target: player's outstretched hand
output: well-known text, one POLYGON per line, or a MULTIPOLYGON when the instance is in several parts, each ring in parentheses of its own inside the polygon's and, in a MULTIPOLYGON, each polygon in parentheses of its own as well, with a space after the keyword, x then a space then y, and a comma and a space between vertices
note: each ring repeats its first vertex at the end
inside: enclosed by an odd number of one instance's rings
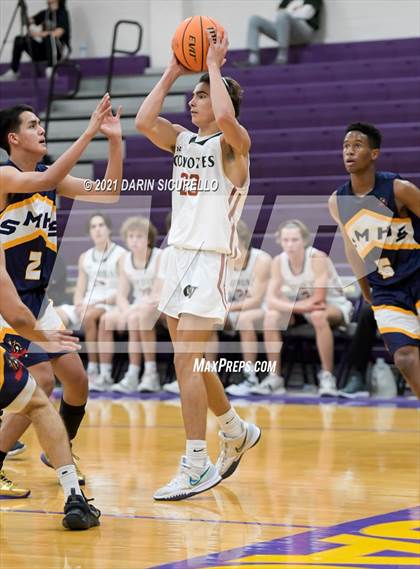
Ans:
POLYGON ((90 119, 88 126, 86 130, 86 134, 92 138, 97 134, 103 122, 106 115, 110 112, 112 113, 112 107, 109 93, 105 93, 105 94, 93 112, 90 119))
POLYGON ((64 352, 73 352, 78 351, 81 347, 79 339, 75 336, 73 336, 73 332, 70 330, 54 330, 50 331, 42 331, 49 341, 43 342, 39 344, 44 350, 51 353, 64 352))
POLYGON ((225 64, 226 60, 226 56, 229 44, 227 34, 225 31, 221 35, 218 31, 215 40, 214 36, 214 32, 207 30, 209 45, 206 61, 208 67, 214 64, 220 68, 225 64))
POLYGON ((111 108, 105 115, 99 130, 105 136, 109 139, 122 139, 122 131, 120 119, 122 110, 122 106, 119 106, 115 115, 113 113, 111 108))

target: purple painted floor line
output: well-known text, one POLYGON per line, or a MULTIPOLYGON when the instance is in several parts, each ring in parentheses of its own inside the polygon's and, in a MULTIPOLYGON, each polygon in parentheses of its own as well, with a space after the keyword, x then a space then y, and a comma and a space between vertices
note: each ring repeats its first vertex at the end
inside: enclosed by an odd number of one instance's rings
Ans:
MULTIPOLYGON (((299 405, 330 404, 336 404, 340 406, 357 407, 388 407, 411 408, 420 408, 420 401, 414 399, 403 397, 397 397, 390 399, 377 399, 371 398, 349 399, 337 397, 323 398, 316 395, 272 395, 267 397, 249 396, 245 396, 238 398, 232 398, 232 401, 239 400, 255 403, 271 404, 278 403, 299 405)), ((179 399, 176 395, 163 392, 139 395, 141 394, 124 395, 112 392, 90 392, 89 399, 98 399, 117 400, 121 399, 138 400, 159 400, 161 401, 179 399)), ((61 397, 61 389, 54 390, 54 397, 61 397)))
MULTIPOLYGON (((119 514, 110 514, 102 513, 100 517, 105 517, 121 519, 134 519, 179 522, 208 523, 221 524, 244 525, 249 525, 263 527, 280 527, 304 529, 312 530, 317 529, 321 530, 324 528, 320 527, 297 524, 286 524, 267 522, 255 522, 232 520, 218 520, 202 518, 186 518, 159 516, 148 516, 119 514)), ((6 508, 0 508, 0 512, 6 512, 32 514, 53 515, 63 515, 62 512, 39 510, 6 508)))
MULTIPOLYGON (((264 431, 308 431, 312 432, 315 431, 326 432, 324 431, 333 432, 356 432, 361 433, 365 432, 370 433, 374 432, 381 433, 418 433, 418 429, 356 429, 341 427, 324 429, 323 427, 287 427, 279 426, 277 427, 264 427, 264 431)), ((129 424, 117 425, 105 425, 100 424, 96 425, 90 425, 82 426, 83 429, 95 428, 106 429, 106 428, 121 429, 178 429, 182 430, 184 427, 180 425, 133 425, 129 424)))

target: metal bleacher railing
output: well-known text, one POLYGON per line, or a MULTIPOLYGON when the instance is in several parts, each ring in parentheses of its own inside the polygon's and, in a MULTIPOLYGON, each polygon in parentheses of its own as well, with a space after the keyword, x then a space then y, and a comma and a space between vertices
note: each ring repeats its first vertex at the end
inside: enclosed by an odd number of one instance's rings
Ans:
POLYGON ((50 120, 51 108, 53 101, 56 100, 72 99, 76 96, 80 88, 81 74, 80 66, 75 62, 74 62, 67 59, 59 62, 54 66, 49 85, 47 106, 44 125, 46 136, 48 136, 48 129, 50 120), (75 77, 75 82, 71 91, 67 91, 64 93, 56 93, 54 88, 57 72, 64 69, 73 70, 75 77))
POLYGON ((111 54, 109 64, 106 87, 106 91, 111 95, 111 90, 113 75, 115 54, 119 53, 127 55, 136 55, 140 49, 142 41, 143 33, 143 29, 140 23, 136 21, 130 20, 118 20, 114 27, 112 43, 111 54), (138 37, 137 44, 134 50, 130 50, 122 49, 116 47, 118 36, 119 29, 122 24, 126 25, 135 26, 138 31, 138 37))

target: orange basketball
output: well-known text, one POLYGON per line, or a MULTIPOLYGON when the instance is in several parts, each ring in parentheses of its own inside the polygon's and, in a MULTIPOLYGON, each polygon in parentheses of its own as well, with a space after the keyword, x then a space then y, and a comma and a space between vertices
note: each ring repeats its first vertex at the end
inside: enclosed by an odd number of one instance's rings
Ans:
POLYGON ((208 41, 207 30, 211 31, 212 36, 216 39, 216 32, 220 33, 224 31, 223 27, 215 20, 206 16, 193 16, 183 21, 176 30, 172 42, 172 48, 179 62, 185 67, 192 71, 199 72, 207 70, 206 59, 208 48, 208 41))

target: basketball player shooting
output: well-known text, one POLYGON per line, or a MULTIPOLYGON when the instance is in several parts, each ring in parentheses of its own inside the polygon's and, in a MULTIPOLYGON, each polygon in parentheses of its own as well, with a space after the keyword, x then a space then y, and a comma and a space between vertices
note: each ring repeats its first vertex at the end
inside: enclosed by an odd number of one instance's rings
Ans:
POLYGON ((157 146, 173 154, 173 180, 176 190, 172 192, 172 221, 168 243, 173 246, 168 258, 167 275, 162 292, 159 308, 166 314, 174 351, 175 368, 179 384, 183 418, 186 435, 186 455, 182 457, 178 474, 166 485, 156 491, 154 500, 181 500, 205 491, 215 486, 234 472, 244 453, 259 441, 261 432, 258 427, 241 419, 229 403, 220 380, 214 372, 194 372, 194 361, 202 358, 215 325, 223 323, 227 312, 227 300, 233 261, 239 254, 236 226, 241 214, 249 185, 249 159, 250 139, 246 130, 237 120, 242 92, 238 83, 232 79, 222 77, 221 68, 225 61, 228 45, 227 35, 218 33, 214 41, 208 31, 209 45, 207 56, 208 73, 204 74, 194 89, 189 105, 192 123, 198 128, 198 135, 159 116, 165 98, 176 79, 189 72, 174 56, 160 80, 140 107, 136 119, 136 128, 157 146), (217 417, 220 427, 221 452, 215 465, 208 459, 206 439, 206 419, 208 406, 217 417), (204 191, 215 182, 217 191, 204 191))

